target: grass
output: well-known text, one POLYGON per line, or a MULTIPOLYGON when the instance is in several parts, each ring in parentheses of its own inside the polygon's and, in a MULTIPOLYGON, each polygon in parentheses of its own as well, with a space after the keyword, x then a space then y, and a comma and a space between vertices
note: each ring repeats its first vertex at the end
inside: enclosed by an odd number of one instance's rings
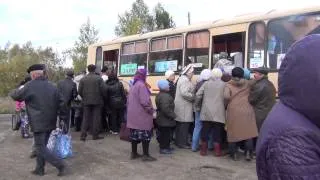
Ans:
POLYGON ((9 97, 0 97, 0 114, 13 114, 15 111, 15 102, 9 97))

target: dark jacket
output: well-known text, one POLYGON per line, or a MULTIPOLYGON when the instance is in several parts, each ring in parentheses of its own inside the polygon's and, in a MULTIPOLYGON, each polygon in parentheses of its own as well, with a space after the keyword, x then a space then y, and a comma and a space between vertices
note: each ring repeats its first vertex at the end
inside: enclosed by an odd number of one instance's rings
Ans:
POLYGON ((174 82, 169 80, 167 80, 169 83, 169 93, 173 98, 174 99, 175 98, 176 90, 176 86, 174 82))
POLYGON ((81 96, 83 105, 103 105, 105 96, 106 96, 105 91, 106 93, 106 88, 102 78, 94 73, 90 73, 80 80, 78 93, 81 96))
POLYGON ((125 107, 126 101, 126 96, 124 88, 122 83, 117 79, 110 79, 106 81, 107 87, 107 92, 108 96, 107 99, 108 105, 110 109, 120 109, 125 107))
POLYGON ((280 101, 276 104, 263 124, 260 132, 256 150, 257 156, 257 172, 259 180, 272 180, 276 179, 287 180, 296 180, 300 179, 309 180, 315 180, 320 178, 320 98, 319 94, 320 86, 319 70, 320 64, 320 54, 319 50, 320 46, 320 35, 312 35, 294 44, 286 54, 279 71, 279 95, 280 101))
POLYGON ((276 90, 273 84, 269 81, 267 77, 265 77, 260 80, 256 81, 251 87, 250 92, 248 99, 249 99, 249 103, 253 106, 255 113, 257 124, 258 129, 259 131, 264 121, 268 115, 274 105, 276 101, 276 90))
POLYGON ((59 110, 63 109, 65 104, 63 98, 60 94, 57 88, 43 77, 40 77, 34 80, 33 80, 26 84, 25 84, 23 88, 14 90, 9 94, 14 100, 19 101, 25 101, 26 104, 28 117, 30 121, 31 128, 33 132, 48 132, 56 128, 57 117, 59 110))
POLYGON ((157 125, 161 126, 162 127, 174 127, 176 123, 175 121, 176 115, 174 111, 174 100, 170 94, 171 93, 167 92, 159 91, 161 92, 157 95, 155 100, 157 108, 157 114, 156 121, 157 125))
POLYGON ((72 101, 76 98, 78 94, 77 91, 76 83, 74 82, 73 81, 71 77, 67 77, 63 80, 61 80, 57 83, 57 87, 60 93, 62 94, 67 105, 70 106, 72 101))

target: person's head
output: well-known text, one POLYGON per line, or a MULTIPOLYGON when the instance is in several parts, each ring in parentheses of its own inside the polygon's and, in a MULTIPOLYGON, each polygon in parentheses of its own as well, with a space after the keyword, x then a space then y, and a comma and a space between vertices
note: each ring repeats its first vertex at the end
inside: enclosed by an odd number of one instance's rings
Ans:
POLYGON ((45 77, 44 75, 45 65, 43 64, 35 64, 31 66, 30 66, 27 71, 30 75, 32 80, 33 80, 39 77, 45 77))
POLYGON ((66 76, 70 78, 73 78, 74 76, 74 72, 71 70, 70 70, 66 72, 66 76))
POLYGON ((101 71, 102 74, 107 74, 108 68, 107 66, 104 66, 101 71))
POLYGON ((146 82, 147 75, 147 71, 144 69, 138 69, 135 74, 134 79, 134 81, 133 86, 137 81, 141 81, 146 82))
POLYGON ((306 117, 320 128, 320 98, 319 94, 320 90, 320 35, 310 35, 292 45, 287 52, 280 67, 279 72, 279 80, 278 84, 279 90, 278 94, 281 102, 285 105, 296 111, 306 117))
POLYGON ((157 84, 160 91, 163 91, 168 92, 170 89, 169 82, 166 80, 159 80, 157 84))
POLYGON ((214 80, 221 79, 221 78, 223 74, 220 68, 216 68, 212 69, 212 77, 214 80))
POLYGON ((227 59, 228 57, 228 53, 226 52, 220 52, 219 57, 219 59, 227 59))
POLYGON ((95 73, 96 67, 94 64, 91 64, 87 66, 88 72, 91 73, 95 73))
POLYGON ((111 73, 110 73, 108 77, 108 81, 111 81, 118 80, 118 79, 117 75, 113 72, 111 73))
POLYGON ((242 69, 244 70, 244 78, 248 80, 250 80, 251 76, 251 74, 250 70, 249 70, 246 68, 242 69))
POLYGON ((268 75, 268 70, 264 68, 259 68, 257 69, 256 69, 253 71, 255 80, 260 80, 266 76, 268 75))
POLYGON ((175 79, 175 75, 174 71, 170 70, 167 70, 165 73, 165 75, 166 79, 173 82, 175 79))
POLYGON ((193 79, 192 78, 194 74, 194 66, 191 64, 190 64, 184 68, 181 74, 184 75, 186 75, 189 79, 193 79))
POLYGON ((231 72, 232 78, 243 79, 244 77, 244 70, 243 69, 239 67, 236 67, 232 69, 232 74, 231 72))
POLYGON ((200 77, 199 77, 201 81, 205 81, 209 80, 212 76, 211 70, 207 69, 205 69, 203 70, 202 71, 200 74, 200 77))

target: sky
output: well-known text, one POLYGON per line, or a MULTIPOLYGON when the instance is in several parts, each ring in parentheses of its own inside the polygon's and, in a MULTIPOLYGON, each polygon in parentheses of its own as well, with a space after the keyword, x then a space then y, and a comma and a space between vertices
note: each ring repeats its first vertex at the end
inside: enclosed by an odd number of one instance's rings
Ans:
MULTIPOLYGON (((0 0, 0 46, 2 47, 9 41, 13 44, 15 43, 22 44, 28 41, 32 42, 35 47, 40 46, 44 47, 49 46, 53 47, 56 51, 61 52, 65 49, 71 48, 79 35, 79 27, 89 18, 99 31, 99 36, 101 41, 115 38, 114 29, 118 20, 118 15, 123 13, 130 8, 134 0, 0 0)), ((300 8, 317 5, 320 6, 320 0, 248 0, 145 0, 151 11, 158 2, 163 4, 165 8, 172 16, 177 26, 185 26, 188 22, 187 15, 189 11, 191 15, 191 23, 197 23, 232 17, 236 15, 257 12, 266 12, 272 9, 287 9, 300 8)), ((71 66, 72 62, 68 61, 65 66, 71 66)))

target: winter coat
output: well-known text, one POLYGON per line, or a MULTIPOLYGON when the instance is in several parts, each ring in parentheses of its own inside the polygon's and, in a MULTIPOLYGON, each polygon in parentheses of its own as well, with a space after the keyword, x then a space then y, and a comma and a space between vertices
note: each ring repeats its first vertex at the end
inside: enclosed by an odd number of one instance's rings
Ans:
POLYGON ((103 105, 104 101, 105 94, 106 90, 105 84, 100 76, 95 74, 96 73, 90 73, 80 80, 79 87, 79 95, 81 96, 83 105, 103 105))
MULTIPOLYGON (((196 98, 195 101, 194 105, 193 103, 194 108, 194 112, 200 112, 201 110, 202 103, 202 99, 198 99, 196 98)), ((193 96, 197 97, 196 96, 196 94, 201 87, 206 81, 202 81, 204 80, 197 82, 196 86, 195 87, 195 92, 194 90, 195 95, 193 96)))
POLYGON ((191 81, 187 76, 183 75, 179 78, 177 85, 175 100, 175 110, 174 110, 177 116, 175 121, 182 122, 192 122, 194 121, 193 114, 193 103, 195 98, 194 95, 195 86, 193 85, 191 81))
POLYGON ((274 86, 267 78, 268 77, 265 77, 260 80, 256 81, 251 87, 250 93, 249 96, 249 101, 250 103, 254 108, 257 124, 258 129, 260 129, 264 121, 268 114, 271 110, 276 101, 275 96, 276 98, 276 90, 274 86))
POLYGON ((150 93, 145 83, 141 81, 137 81, 130 89, 128 98, 127 107, 127 127, 132 129, 143 130, 151 130, 153 127, 153 113, 154 111, 150 97, 150 93))
POLYGON ((319 70, 320 64, 320 55, 319 51, 320 47, 320 35, 312 35, 294 44, 286 54, 279 71, 279 97, 280 101, 275 105, 262 125, 257 144, 256 151, 257 155, 256 166, 259 180, 271 180, 275 179, 288 180, 299 179, 312 180, 320 179, 320 98, 319 94, 320 86, 319 70))
POLYGON ((125 107, 126 101, 126 96, 124 88, 122 83, 118 80, 107 80, 106 85, 107 83, 107 99, 108 105, 110 108, 111 109, 121 109, 125 107))
POLYGON ((258 136, 258 132, 253 108, 249 102, 248 103, 248 98, 250 90, 248 81, 244 79, 238 79, 236 80, 234 79, 227 83, 224 92, 224 96, 227 103, 226 121, 227 131, 227 136, 228 142, 238 142, 244 140, 250 139, 258 136))
POLYGON ((23 86, 10 92, 10 96, 17 101, 25 101, 26 105, 27 113, 30 123, 31 128, 33 132, 48 132, 56 128, 56 126, 58 111, 65 108, 65 102, 63 97, 58 90, 52 83, 48 81, 44 77, 40 77, 27 83, 23 86))
POLYGON ((171 98, 175 99, 176 90, 176 86, 174 82, 169 80, 167 80, 169 83, 169 88, 170 86, 169 90, 169 94, 173 97, 171 98))
POLYGON ((63 96, 66 104, 69 106, 71 105, 72 100, 74 100, 77 96, 78 95, 77 90, 76 84, 77 83, 73 82, 72 78, 68 77, 67 76, 64 80, 60 80, 57 85, 57 87, 59 91, 63 96))
POLYGON ((157 109, 157 116, 156 121, 157 125, 161 126, 162 127, 174 127, 176 123, 175 121, 176 115, 174 112, 174 100, 169 93, 170 92, 159 91, 161 92, 157 95, 155 100, 157 109))
POLYGON ((196 95, 196 102, 195 100, 196 107, 201 107, 200 117, 201 121, 207 121, 214 122, 225 123, 225 116, 224 95, 224 91, 225 83, 223 82, 219 79, 216 80, 210 79, 203 84, 197 92, 196 95))

